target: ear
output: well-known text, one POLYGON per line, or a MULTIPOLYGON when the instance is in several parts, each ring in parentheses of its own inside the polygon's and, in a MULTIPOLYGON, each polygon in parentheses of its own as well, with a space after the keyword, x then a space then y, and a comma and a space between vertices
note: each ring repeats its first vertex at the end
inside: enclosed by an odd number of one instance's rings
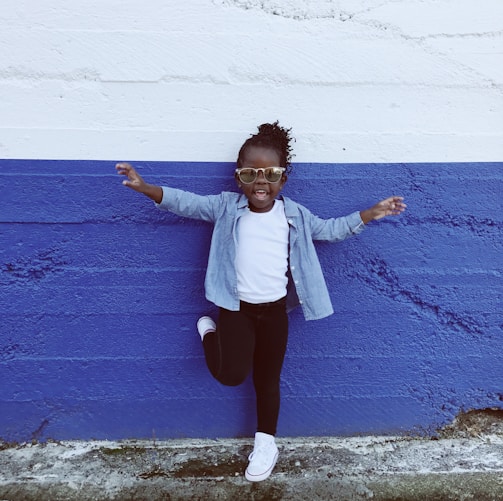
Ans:
POLYGON ((283 174, 281 181, 280 189, 282 189, 285 184, 286 183, 288 179, 288 175, 287 174, 283 174))

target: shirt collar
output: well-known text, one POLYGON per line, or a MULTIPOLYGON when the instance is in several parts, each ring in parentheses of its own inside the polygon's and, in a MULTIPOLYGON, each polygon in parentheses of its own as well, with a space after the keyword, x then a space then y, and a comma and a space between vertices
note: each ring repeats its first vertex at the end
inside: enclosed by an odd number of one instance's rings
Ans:
POLYGON ((244 194, 241 194, 238 200, 238 204, 237 205, 238 209, 243 209, 248 207, 248 200, 244 194))
POLYGON ((297 204, 287 197, 286 197, 282 195, 279 197, 283 200, 285 209, 285 214, 287 218, 295 217, 299 215, 299 212, 297 204))

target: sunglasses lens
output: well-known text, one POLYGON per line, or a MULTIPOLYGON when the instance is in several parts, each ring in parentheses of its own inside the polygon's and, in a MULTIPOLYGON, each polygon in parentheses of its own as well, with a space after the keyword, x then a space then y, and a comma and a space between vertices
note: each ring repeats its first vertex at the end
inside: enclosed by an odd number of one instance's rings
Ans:
POLYGON ((241 169, 239 172, 239 178, 243 183, 248 184, 253 183, 257 177, 257 172, 256 174, 255 169, 241 169))
POLYGON ((248 184, 254 182, 257 176, 257 174, 255 170, 250 168, 239 169, 239 177, 242 183, 248 184))
POLYGON ((267 181, 271 183, 275 183, 279 181, 281 179, 282 175, 282 169, 276 167, 272 167, 270 168, 266 168, 264 171, 264 175, 267 181))

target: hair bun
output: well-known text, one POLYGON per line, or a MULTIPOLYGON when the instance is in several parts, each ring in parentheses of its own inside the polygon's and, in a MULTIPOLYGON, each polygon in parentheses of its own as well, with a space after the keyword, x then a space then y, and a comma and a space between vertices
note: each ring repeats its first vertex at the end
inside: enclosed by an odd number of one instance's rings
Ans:
POLYGON ((241 165, 241 159, 247 147, 252 146, 261 146, 270 147, 276 150, 280 155, 282 166, 286 167, 289 172, 291 166, 292 152, 291 142, 296 140, 290 136, 290 130, 279 125, 279 120, 272 123, 264 123, 258 126, 258 133, 251 136, 242 146, 238 156, 238 166, 241 165))
POLYGON ((287 143, 290 141, 290 137, 289 133, 291 129, 287 129, 280 126, 278 121, 272 123, 265 123, 258 126, 258 135, 273 136, 277 140, 281 142, 287 143))

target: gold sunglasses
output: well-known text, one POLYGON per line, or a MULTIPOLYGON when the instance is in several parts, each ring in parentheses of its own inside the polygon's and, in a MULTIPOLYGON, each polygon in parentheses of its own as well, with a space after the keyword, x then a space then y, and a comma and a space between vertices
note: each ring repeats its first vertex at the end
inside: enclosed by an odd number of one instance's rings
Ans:
POLYGON ((286 169, 283 167, 268 167, 266 168, 244 168, 236 169, 235 171, 240 181, 244 184, 250 184, 256 181, 258 175, 261 171, 266 182, 271 183, 276 183, 280 181, 286 169))

